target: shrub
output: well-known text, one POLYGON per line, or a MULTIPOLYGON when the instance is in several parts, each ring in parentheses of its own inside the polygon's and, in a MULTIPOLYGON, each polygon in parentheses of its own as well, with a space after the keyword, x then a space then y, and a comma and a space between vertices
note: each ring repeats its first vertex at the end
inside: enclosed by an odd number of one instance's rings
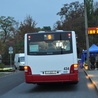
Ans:
POLYGON ((5 66, 3 63, 0 63, 0 67, 2 70, 5 66))

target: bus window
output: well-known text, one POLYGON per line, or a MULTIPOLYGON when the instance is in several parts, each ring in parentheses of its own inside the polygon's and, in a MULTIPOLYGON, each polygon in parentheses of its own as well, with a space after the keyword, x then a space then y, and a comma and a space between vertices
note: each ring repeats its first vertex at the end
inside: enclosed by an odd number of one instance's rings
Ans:
POLYGON ((44 53, 46 56, 47 52, 49 54, 48 52, 51 52, 53 54, 68 53, 70 52, 71 54, 72 50, 70 42, 71 44, 71 41, 69 40, 55 40, 57 41, 53 40, 55 41, 46 41, 34 42, 30 42, 29 45, 29 51, 28 52, 32 54, 36 54, 37 55, 38 54, 39 55, 44 53))

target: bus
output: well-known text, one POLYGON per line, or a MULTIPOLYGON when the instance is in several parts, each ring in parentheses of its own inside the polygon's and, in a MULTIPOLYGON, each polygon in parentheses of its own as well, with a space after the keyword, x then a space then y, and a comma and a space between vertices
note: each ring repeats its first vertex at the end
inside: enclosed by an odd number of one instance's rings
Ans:
POLYGON ((58 83, 62 82, 63 83, 68 82, 72 83, 77 84, 79 80, 78 73, 78 69, 77 54, 76 39, 75 32, 73 31, 50 31, 52 32, 47 32, 33 33, 29 33, 25 34, 24 42, 25 46, 24 48, 25 52, 25 67, 24 65, 25 81, 27 83, 32 83, 36 84, 47 83, 58 83))

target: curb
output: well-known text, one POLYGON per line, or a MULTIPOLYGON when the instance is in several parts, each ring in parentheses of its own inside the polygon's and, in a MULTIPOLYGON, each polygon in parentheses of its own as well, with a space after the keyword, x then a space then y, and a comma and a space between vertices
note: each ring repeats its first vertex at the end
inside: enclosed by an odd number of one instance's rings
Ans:
POLYGON ((90 77, 85 69, 83 69, 86 75, 87 77, 88 75, 88 79, 92 82, 94 86, 98 93, 98 89, 95 83, 90 77))
POLYGON ((16 70, 15 71, 9 72, 0 72, 0 74, 2 74, 2 76, 0 76, 0 78, 3 77, 13 74, 17 73, 18 72, 20 71, 16 70))

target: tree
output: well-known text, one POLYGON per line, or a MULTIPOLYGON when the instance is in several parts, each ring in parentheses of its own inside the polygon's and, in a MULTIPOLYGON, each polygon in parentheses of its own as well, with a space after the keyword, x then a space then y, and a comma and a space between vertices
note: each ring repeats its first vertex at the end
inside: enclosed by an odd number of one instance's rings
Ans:
POLYGON ((93 19, 92 20, 93 26, 98 27, 98 2, 94 3, 94 8, 93 19))
POLYGON ((86 0, 86 8, 87 6, 86 10, 87 8, 87 14, 88 22, 88 26, 89 28, 92 24, 93 15, 94 13, 93 0, 86 0))
POLYGON ((93 0, 86 0, 87 7, 87 11, 88 23, 88 27, 91 27, 98 26, 98 2, 97 2, 94 4, 93 0))
POLYGON ((24 37, 25 32, 26 33, 30 33, 38 31, 37 30, 36 25, 37 23, 33 20, 31 16, 27 16, 25 20, 22 22, 21 22, 19 30, 20 33, 19 34, 21 38, 23 39, 24 37), (22 35, 20 35, 20 34, 21 34, 22 35))
MULTIPOLYGON (((84 5, 83 3, 79 3, 78 1, 74 2, 73 2, 69 4, 63 4, 65 5, 61 8, 60 12, 59 12, 56 14, 60 16, 60 21, 57 21, 55 25, 55 28, 54 29, 70 30, 74 30, 76 33, 77 38, 78 36, 77 41, 77 45, 79 50, 81 51, 83 51, 81 50, 86 48, 85 39, 85 34, 84 19, 84 5)), ((93 0, 86 0, 87 8, 88 22, 88 26, 91 27, 98 26, 98 4, 97 2, 94 6, 93 4, 93 0)), ((89 36, 90 44, 91 45, 93 43, 98 44, 97 40, 98 36, 97 35, 95 36, 89 36)))
POLYGON ((55 31, 57 28, 58 30, 62 30, 62 22, 61 21, 57 21, 54 25, 53 27, 55 31))
POLYGON ((38 29, 36 29, 36 25, 37 23, 33 20, 31 16, 27 16, 25 20, 22 22, 21 22, 19 30, 21 31, 19 32, 23 32, 23 36, 25 33, 29 33, 34 32, 38 29))
POLYGON ((76 33, 77 39, 77 44, 79 51, 83 51, 81 50, 85 48, 85 38, 84 27, 83 23, 84 25, 84 5, 82 2, 81 4, 77 1, 75 2, 73 2, 69 4, 63 4, 65 5, 61 8, 60 12, 57 13, 57 16, 58 14, 61 18, 60 19, 62 20, 56 23, 57 27, 56 29, 60 29, 59 28, 63 30, 70 30, 71 32, 73 29, 76 33))
MULTIPOLYGON (((94 3, 93 0, 88 0, 86 1, 87 5, 87 9, 88 23, 88 27, 98 27, 98 2, 94 3)), ((89 42, 91 46, 93 43, 98 45, 98 40, 97 42, 98 35, 89 35, 89 42)))
POLYGON ((0 18, 0 33, 2 42, 4 43, 10 38, 8 37, 13 37, 13 32, 11 32, 13 27, 14 29, 15 27, 15 25, 19 24, 13 19, 15 18, 8 16, 9 17, 2 16, 0 18))
POLYGON ((31 16, 27 16, 24 21, 20 23, 19 31, 18 32, 16 35, 15 39, 14 40, 14 44, 15 42, 14 47, 15 53, 24 52, 24 37, 25 33, 30 33, 38 31, 37 27, 36 29, 36 24, 37 24, 32 18, 31 16), (18 39, 19 39, 19 40, 18 41, 18 39))
POLYGON ((42 29, 45 31, 51 31, 51 27, 49 26, 44 26, 42 29))
POLYGON ((1 48, 0 49, 0 54, 2 54, 2 56, 3 60, 2 58, 3 63, 4 63, 8 64, 9 62, 9 58, 8 49, 10 45, 14 45, 12 44, 14 43, 12 39, 14 39, 17 32, 18 28, 16 28, 18 24, 19 23, 15 21, 13 17, 7 16, 9 17, 1 16, 0 19, 0 47, 3 47, 1 48))
POLYGON ((69 21, 67 20, 78 18, 76 17, 84 16, 84 15, 83 11, 84 13, 83 7, 84 9, 83 3, 81 4, 80 5, 78 1, 74 2, 73 2, 69 4, 64 4, 64 7, 62 7, 60 12, 59 12, 56 14, 61 16, 61 18, 62 22, 66 20, 69 21))

